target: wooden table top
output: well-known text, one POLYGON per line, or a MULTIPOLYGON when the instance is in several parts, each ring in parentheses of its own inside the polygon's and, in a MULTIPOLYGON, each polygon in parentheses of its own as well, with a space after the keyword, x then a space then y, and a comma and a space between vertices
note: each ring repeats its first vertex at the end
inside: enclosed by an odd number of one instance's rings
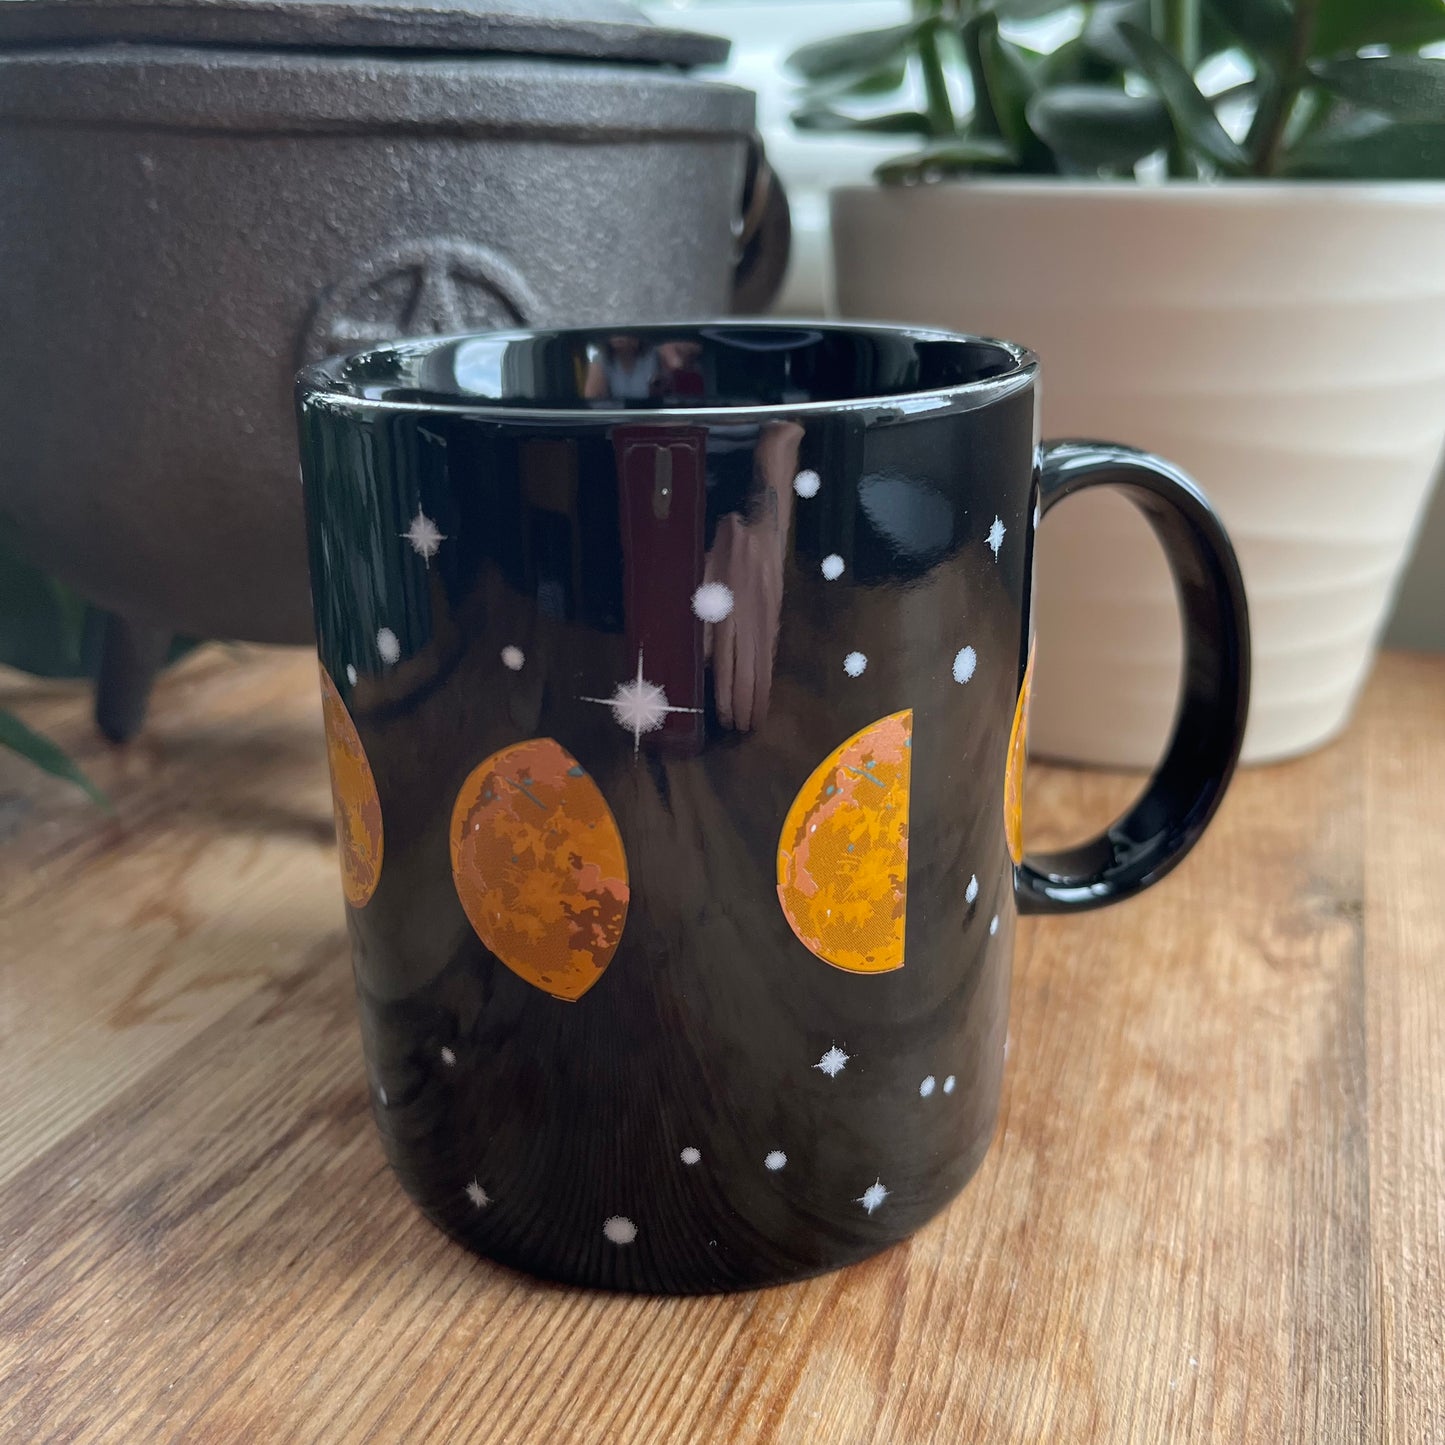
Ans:
MULTIPOLYGON (((847 1272, 759 1294, 679 1300, 603 1297, 536 1283, 465 1254, 416 1214, 386 1169, 368 1112, 335 862, 313 660, 303 653, 209 648, 165 679, 146 735, 124 751, 97 742, 76 689, 0 676, 0 699, 73 750, 116 801, 116 818, 7 756, 0 766, 0 1441, 39 1441, 777 1442, 1364 1441, 1445 1441, 1445 659, 1385 656, 1347 736, 1313 758, 1242 774, 1212 831, 1185 867, 1142 900, 1085 918, 1026 922, 1019 935, 1002 1122, 983 1169, 954 1206, 909 1242, 847 1272)), ((1079 835, 1128 797, 1128 779, 1039 767, 1029 780, 1033 841, 1079 835)))

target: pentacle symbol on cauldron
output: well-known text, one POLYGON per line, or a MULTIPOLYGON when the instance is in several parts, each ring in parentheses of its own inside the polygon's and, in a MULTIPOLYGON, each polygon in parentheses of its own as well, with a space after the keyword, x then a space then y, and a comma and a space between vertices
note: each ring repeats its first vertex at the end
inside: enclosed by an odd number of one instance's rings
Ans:
POLYGON ((301 338, 298 355, 303 363, 363 348, 396 337, 449 334, 522 325, 538 319, 540 309, 531 288, 510 261, 486 247, 451 239, 431 237, 377 253, 318 296, 301 338))

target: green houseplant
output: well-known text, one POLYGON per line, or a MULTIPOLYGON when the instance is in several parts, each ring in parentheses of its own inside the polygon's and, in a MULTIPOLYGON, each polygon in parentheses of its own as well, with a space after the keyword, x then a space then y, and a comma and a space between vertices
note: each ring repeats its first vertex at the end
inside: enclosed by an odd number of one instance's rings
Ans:
MULTIPOLYGON (((1445 62, 1427 50, 1445 44, 1445 0, 1105 0, 1065 9, 1035 0, 918 0, 905 24, 811 44, 791 58, 803 85, 795 121, 802 129, 851 129, 899 136, 899 154, 879 167, 878 185, 837 189, 831 201, 836 297, 842 314, 930 323, 1011 336, 1042 354, 1045 431, 1112 436, 1159 451, 1193 472, 1220 507, 1242 557, 1256 638, 1256 677, 1246 758, 1282 757, 1323 743, 1348 719, 1426 501, 1445 429, 1445 62), (1051 46, 1027 44, 1028 26, 1044 17, 1056 29, 1051 46)), ((1173 595, 1148 533, 1124 506, 1105 496, 1071 502, 1069 526, 1043 529, 1036 597, 1041 649, 1032 734, 1039 752, 1098 763, 1149 765, 1168 730, 1179 657, 1173 595)))
POLYGON ((1445 178, 1445 58, 1421 56, 1420 48, 1445 40, 1445 5, 1428 0, 1164 0, 1104 0, 1087 5, 1080 34, 1045 54, 1003 34, 1001 21, 1035 20, 1063 9, 1055 0, 914 0, 914 17, 903 25, 829 39, 797 50, 789 62, 807 85, 807 99, 793 117, 800 128, 914 135, 922 144, 879 167, 881 181, 918 181, 972 172, 1067 176, 1131 176, 1144 158, 1163 152, 1173 178, 1445 178), (1216 94, 1205 95, 1193 74, 1204 61, 1234 54, 1249 74, 1216 94), (915 70, 923 103, 859 111, 849 103, 902 93, 915 70), (1220 113, 1248 111, 1247 131, 1235 139, 1220 113), (969 104, 960 108, 949 71, 967 77, 969 104))

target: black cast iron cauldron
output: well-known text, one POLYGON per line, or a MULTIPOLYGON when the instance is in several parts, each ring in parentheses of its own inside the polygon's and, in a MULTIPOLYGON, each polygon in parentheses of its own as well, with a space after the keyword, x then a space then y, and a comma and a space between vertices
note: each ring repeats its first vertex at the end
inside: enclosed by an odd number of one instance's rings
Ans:
POLYGON ((296 366, 394 334, 708 315, 731 310, 754 113, 750 92, 690 77, 688 68, 724 57, 726 41, 657 27, 619 0, 465 0, 378 4, 360 0, 4 1, 0 15, 0 522, 16 527, 26 552, 113 613, 97 713, 112 737, 138 727, 150 676, 171 634, 301 643, 312 635, 290 403, 296 366))

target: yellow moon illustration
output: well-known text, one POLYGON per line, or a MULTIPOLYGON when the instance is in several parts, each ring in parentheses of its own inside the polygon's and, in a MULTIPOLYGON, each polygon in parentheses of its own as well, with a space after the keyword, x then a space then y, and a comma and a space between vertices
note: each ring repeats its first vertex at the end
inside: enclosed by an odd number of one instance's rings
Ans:
POLYGON ((1028 725, 1035 646, 1031 643, 1029 657, 1016 706, 1009 743, 1004 795, 1004 814, 1006 843, 1010 858, 1016 864, 1021 862, 1023 855, 1022 811, 1028 725))
POLYGON ((574 758, 552 738, 521 742, 492 754, 470 773, 457 794, 451 818, 450 843, 453 880, 467 918, 487 948, 518 976, 556 998, 575 1001, 595 984, 613 958, 623 933, 630 896, 627 863, 620 833, 601 791, 574 758))
POLYGON ((320 668, 323 714, 336 830, 338 839, 344 890, 348 902, 358 910, 368 903, 379 882, 383 860, 384 838, 381 808, 373 774, 356 728, 325 666, 320 668))
POLYGON ((882 718, 852 736, 824 760, 799 791, 784 821, 777 856, 777 889, 782 910, 795 935, 816 957, 843 970, 860 973, 881 973, 903 967, 907 902, 912 712, 905 710, 882 718))

